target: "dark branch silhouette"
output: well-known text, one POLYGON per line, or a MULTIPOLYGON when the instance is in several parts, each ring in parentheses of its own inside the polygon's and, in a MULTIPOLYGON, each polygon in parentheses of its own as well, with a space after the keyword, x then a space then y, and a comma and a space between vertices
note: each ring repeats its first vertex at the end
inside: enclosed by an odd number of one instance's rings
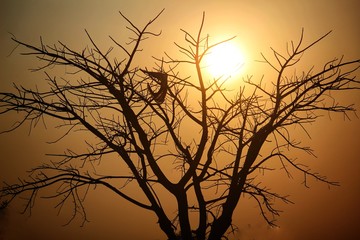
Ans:
POLYGON ((225 239, 234 230, 232 220, 234 210, 242 200, 241 196, 248 196, 258 204, 260 212, 271 226, 280 211, 274 207, 275 200, 291 203, 288 197, 272 191, 260 178, 271 170, 284 171, 290 178, 294 171, 304 174, 304 186, 308 185, 308 178, 313 178, 329 185, 339 185, 289 156, 291 151, 300 150, 313 155, 312 149, 300 143, 290 129, 296 125, 310 135, 306 127, 318 118, 323 111, 347 114, 355 111, 352 105, 343 105, 330 95, 335 92, 359 90, 360 81, 354 76, 360 65, 360 59, 345 61, 341 58, 328 61, 318 72, 311 66, 300 74, 293 74, 302 56, 330 33, 326 34, 307 45, 303 43, 304 31, 298 43, 291 42, 284 54, 272 49, 273 60, 263 55, 263 59, 277 74, 276 78, 267 80, 268 85, 248 77, 235 95, 225 89, 221 78, 215 79, 204 79, 202 59, 214 47, 233 38, 212 44, 203 34, 204 14, 198 32, 194 35, 183 29, 185 44, 174 43, 181 54, 175 57, 165 53, 166 59, 155 57, 156 64, 162 68, 149 71, 134 65, 134 58, 141 49, 142 42, 158 35, 149 29, 162 12, 140 29, 121 13, 131 33, 130 42, 123 44, 110 37, 122 54, 113 54, 113 47, 103 51, 86 31, 90 44, 81 51, 76 51, 60 41, 57 45, 46 45, 41 39, 39 47, 12 38, 19 48, 28 50, 21 54, 35 57, 44 62, 35 71, 46 69, 47 90, 33 90, 15 84, 13 93, 0 91, 0 115, 16 111, 21 119, 11 128, 2 132, 10 132, 27 123, 32 127, 39 121, 57 120, 63 133, 54 143, 61 141, 79 130, 86 132, 83 136, 87 146, 86 151, 67 149, 62 153, 49 154, 50 162, 31 170, 29 177, 14 184, 4 184, 0 191, 1 208, 6 207, 15 198, 20 196, 28 198, 24 212, 31 209, 44 188, 54 190, 53 195, 46 197, 60 199, 59 208, 68 203, 74 205, 74 218, 79 215, 86 223, 87 217, 83 203, 91 186, 102 186, 136 206, 157 215, 159 226, 169 239, 205 239, 214 240, 225 239), (51 68, 66 65, 72 79, 66 80, 51 75, 51 68), (163 191, 175 197, 176 214, 163 208, 163 203, 169 201, 158 192, 163 191), (109 174, 99 167, 105 159, 118 159, 121 166, 115 166, 109 174), (128 193, 129 188, 143 192, 143 199, 128 193), (190 65, 195 72, 181 73, 181 65, 190 65), (197 221, 190 222, 189 211, 197 212, 197 221), (167 172, 165 166, 170 166, 175 171, 167 172))
POLYGON ((142 72, 146 74, 151 78, 156 81, 160 84, 160 90, 159 88, 158 92, 154 92, 151 88, 149 82, 147 85, 148 90, 155 101, 160 104, 164 102, 166 95, 168 86, 168 82, 167 80, 168 76, 166 73, 158 72, 150 72, 145 70, 141 70, 142 72))

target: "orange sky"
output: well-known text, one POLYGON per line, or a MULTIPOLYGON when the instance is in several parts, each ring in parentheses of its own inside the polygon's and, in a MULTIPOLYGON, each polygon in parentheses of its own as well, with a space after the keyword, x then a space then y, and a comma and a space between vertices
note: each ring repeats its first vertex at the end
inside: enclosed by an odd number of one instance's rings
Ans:
MULTIPOLYGON (((14 46, 10 39, 10 32, 23 41, 30 43, 37 44, 41 35, 46 43, 51 44, 59 40, 78 50, 87 44, 84 28, 98 41, 105 46, 110 43, 108 35, 123 39, 129 35, 124 30, 124 22, 118 13, 119 9, 140 27, 163 8, 167 9, 152 28, 156 31, 162 30, 162 36, 155 40, 149 41, 139 64, 147 65, 152 63, 151 55, 160 55, 165 51, 175 53, 173 42, 182 40, 181 28, 194 32, 198 28, 203 11, 206 11, 205 30, 212 38, 238 36, 235 40, 245 51, 248 58, 246 64, 246 74, 259 78, 264 74, 268 74, 266 68, 254 60, 261 60, 260 52, 270 55, 269 46, 285 51, 286 41, 297 40, 301 32, 301 27, 305 27, 305 40, 309 42, 332 30, 332 34, 309 53, 308 61, 301 66, 321 65, 326 61, 342 55, 348 60, 360 57, 360 41, 359 14, 360 4, 359 0, 318 0, 290 1, 286 0, 264 1, 257 0, 249 1, 140 1, 50 0, 0 0, 0 91, 10 91, 13 82, 24 84, 30 86, 41 85, 42 73, 31 74, 27 69, 39 64, 28 57, 19 56, 19 50, 7 58, 14 46)), ((344 121, 343 117, 332 114, 330 120, 327 115, 309 128, 313 139, 302 139, 316 150, 317 159, 299 155, 315 170, 341 183, 341 187, 328 189, 326 185, 310 180, 310 190, 302 186, 300 177, 290 180, 274 174, 272 189, 277 189, 285 194, 290 194, 295 205, 279 205, 284 211, 277 221, 281 228, 276 230, 268 228, 252 203, 239 208, 233 219, 241 231, 239 235, 242 239, 311 240, 359 239, 360 207, 358 203, 360 199, 360 120, 353 116, 351 121, 344 121)), ((91 193, 89 200, 86 204, 91 222, 81 228, 76 220, 70 226, 62 227, 70 215, 63 214, 58 217, 53 207, 55 203, 39 200, 31 218, 17 214, 19 208, 11 207, 8 212, 0 214, 0 239, 22 239, 29 235, 36 239, 164 239, 164 235, 158 230, 155 217, 116 198, 100 189, 91 193)), ((24 127, 10 134, 0 135, 0 181, 14 182, 18 176, 26 177, 25 171, 41 163, 46 152, 59 151, 69 143, 62 143, 58 146, 48 145, 46 141, 52 140, 47 131, 39 127, 28 136, 28 130, 24 127)), ((360 110, 360 92, 344 94, 340 99, 344 103, 353 103, 360 110)), ((0 116, 1 129, 16 119, 16 115, 0 116)), ((22 202, 16 202, 17 207, 22 202)))

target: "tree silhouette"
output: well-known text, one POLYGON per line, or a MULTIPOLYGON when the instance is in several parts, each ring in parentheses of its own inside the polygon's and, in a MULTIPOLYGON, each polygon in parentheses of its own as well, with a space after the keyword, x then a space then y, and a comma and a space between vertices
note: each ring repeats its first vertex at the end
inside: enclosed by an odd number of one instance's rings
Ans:
POLYGON ((33 207, 34 200, 44 188, 54 189, 54 193, 51 198, 60 198, 60 207, 68 202, 74 205, 74 219, 79 213, 85 222, 87 218, 83 202, 91 186, 102 186, 135 205, 156 214, 159 226, 169 239, 222 239, 232 230, 232 216, 241 196, 249 196, 256 201, 265 220, 271 225, 279 212, 273 205, 276 199, 289 203, 288 198, 272 191, 258 181, 258 175, 274 170, 270 165, 277 162, 290 178, 293 170, 304 173, 304 185, 309 176, 330 185, 338 185, 289 156, 289 151, 300 150, 312 155, 312 149, 295 140, 291 131, 292 126, 299 126, 308 134, 306 127, 319 117, 322 111, 344 113, 355 111, 353 107, 340 104, 332 97, 331 92, 359 89, 359 81, 353 75, 360 65, 360 60, 345 61, 341 58, 328 61, 319 72, 312 68, 300 74, 293 73, 303 54, 328 35, 329 32, 306 46, 303 42, 303 30, 298 43, 290 42, 285 55, 273 49, 273 61, 264 55, 262 60, 276 71, 276 78, 266 84, 248 77, 235 95, 228 94, 222 78, 210 79, 204 77, 202 61, 212 48, 231 39, 211 44, 208 37, 203 35, 204 14, 198 31, 195 35, 183 30, 185 44, 174 43, 180 52, 180 58, 166 54, 161 58, 154 57, 157 67, 148 71, 146 66, 135 66, 134 60, 141 49, 141 42, 161 34, 148 30, 162 11, 141 29, 134 25, 127 17, 120 13, 127 22, 131 35, 129 44, 122 44, 110 37, 114 44, 122 53, 120 60, 113 56, 113 46, 105 51, 101 50, 90 35, 86 33, 91 45, 78 52, 61 42, 56 45, 47 45, 41 41, 38 47, 23 42, 13 37, 14 42, 28 50, 24 55, 34 56, 44 63, 37 71, 65 65, 73 78, 79 76, 77 80, 59 79, 46 72, 47 90, 34 90, 15 85, 15 93, 0 92, 0 113, 17 112, 22 115, 22 120, 4 132, 12 131, 29 121, 31 128, 35 122, 56 118, 64 132, 59 141, 80 130, 95 136, 96 142, 87 141, 89 135, 83 135, 89 150, 79 153, 68 148, 63 154, 52 154, 57 160, 32 169, 29 178, 18 183, 2 186, 0 198, 5 208, 18 195, 27 196, 25 211, 33 207), (121 164, 116 174, 97 173, 97 166, 108 158, 118 159, 121 164), (177 212, 176 216, 164 209, 163 204, 166 200, 160 192, 166 192, 176 199, 177 212), (183 76, 179 70, 184 65, 193 66, 194 72, 183 76), (130 188, 137 188, 143 193, 143 197, 133 196, 126 191, 130 188), (197 216, 196 225, 190 221, 189 212, 195 212, 197 216), (177 171, 166 171, 170 166, 177 171))

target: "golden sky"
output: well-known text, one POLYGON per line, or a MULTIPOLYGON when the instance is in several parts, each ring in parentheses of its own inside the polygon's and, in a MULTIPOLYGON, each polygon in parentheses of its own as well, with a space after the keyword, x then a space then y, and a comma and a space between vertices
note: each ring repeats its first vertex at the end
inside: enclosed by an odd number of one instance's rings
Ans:
MULTIPOLYGON (((21 40, 33 44, 38 44, 40 35, 47 44, 55 43, 59 40, 76 49, 80 49, 88 44, 84 30, 88 30, 95 40, 105 46, 110 43, 108 35, 125 40, 129 32, 125 32, 125 23, 117 11, 121 11, 138 26, 142 26, 165 7, 165 11, 153 26, 154 31, 162 31, 162 35, 147 44, 139 64, 148 65, 152 63, 151 55, 161 55, 164 51, 175 53, 173 42, 180 42, 183 37, 179 29, 182 28, 195 33, 200 23, 203 11, 206 11, 205 30, 214 40, 237 36, 235 41, 246 54, 244 73, 259 78, 269 70, 255 60, 261 60, 260 52, 271 55, 270 47, 280 50, 285 50, 286 42, 299 39, 302 27, 305 29, 305 41, 310 42, 333 29, 333 33, 310 52, 306 62, 301 65, 305 70, 313 65, 322 67, 325 61, 344 55, 345 60, 360 58, 360 17, 359 12, 360 4, 358 0, 313 0, 293 1, 289 0, 215 1, 166 0, 146 1, 107 0, 103 1, 89 0, 0 0, 0 91, 10 91, 13 82, 19 83, 29 86, 41 85, 42 73, 31 74, 27 69, 38 66, 36 61, 28 57, 20 56, 18 50, 8 57, 15 44, 11 41, 9 32, 21 40)), ((341 183, 341 187, 329 187, 316 181, 310 181, 310 190, 301 185, 302 178, 289 179, 274 175, 272 188, 289 194, 296 205, 279 205, 284 211, 277 223, 281 229, 269 229, 253 203, 240 207, 233 219, 240 229, 239 237, 243 239, 310 240, 356 239, 360 237, 360 207, 358 203, 360 199, 360 120, 353 115, 351 122, 340 116, 332 114, 330 119, 327 115, 309 128, 313 139, 302 139, 316 150, 317 159, 299 155, 315 170, 341 183)), ((164 235, 157 229, 156 218, 140 209, 135 208, 110 194, 100 191, 93 191, 86 205, 91 222, 80 228, 78 222, 73 222, 70 226, 62 227, 69 216, 65 214, 57 215, 57 211, 53 209, 54 202, 39 200, 31 218, 17 214, 20 208, 12 207, 0 216, 0 239, 24 239, 24 235, 37 239, 164 239, 164 235)), ((26 176, 25 171, 41 163, 47 152, 60 151, 70 143, 62 143, 57 146, 45 144, 50 140, 47 131, 40 126, 29 135, 28 130, 24 127, 13 133, 0 135, 0 181, 14 182, 18 176, 26 176)), ((353 103, 360 110, 360 92, 343 94, 339 99, 344 103, 353 103)), ((10 122, 16 120, 16 115, 0 116, 1 126, 9 126, 10 122)), ((21 202, 14 204, 19 207, 21 202)))

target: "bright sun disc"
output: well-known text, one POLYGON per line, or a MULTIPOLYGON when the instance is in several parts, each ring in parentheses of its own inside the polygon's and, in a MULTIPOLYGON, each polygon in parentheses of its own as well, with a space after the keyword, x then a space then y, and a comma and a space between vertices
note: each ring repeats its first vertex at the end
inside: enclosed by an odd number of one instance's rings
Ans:
POLYGON ((240 49, 233 43, 229 42, 225 42, 218 45, 211 49, 209 53, 205 58, 206 68, 211 75, 216 78, 223 77, 227 78, 235 75, 239 73, 241 69, 244 64, 244 56, 240 49))

